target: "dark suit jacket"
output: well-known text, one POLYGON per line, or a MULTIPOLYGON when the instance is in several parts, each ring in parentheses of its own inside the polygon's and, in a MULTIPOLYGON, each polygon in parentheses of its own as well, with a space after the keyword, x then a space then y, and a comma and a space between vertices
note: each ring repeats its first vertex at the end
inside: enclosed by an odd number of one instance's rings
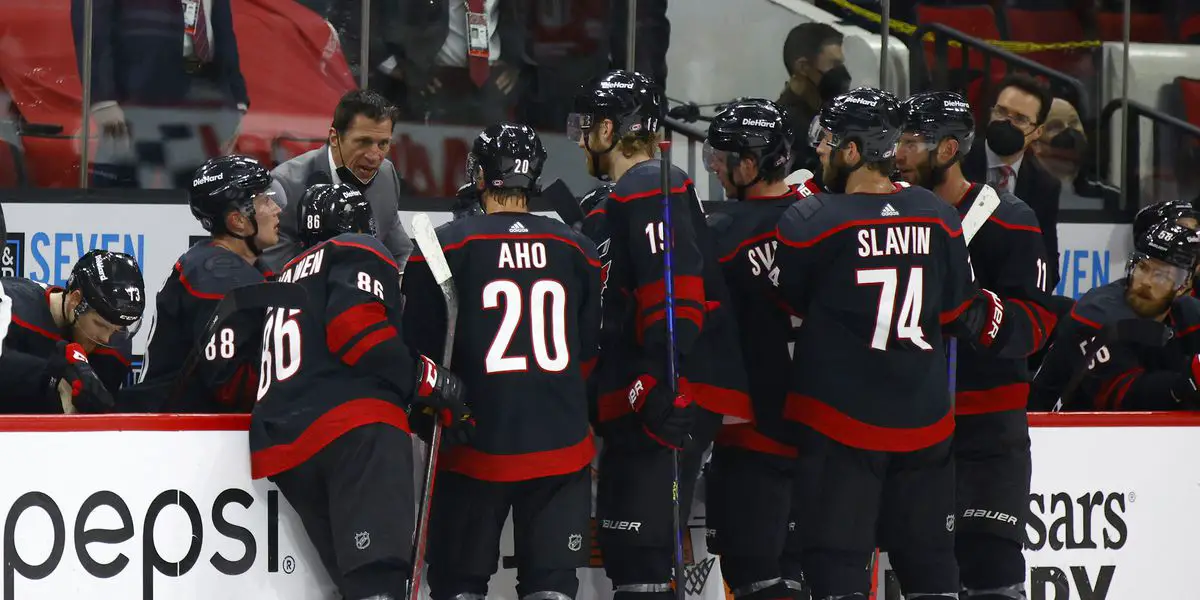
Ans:
MULTIPOLYGON (((449 28, 449 1, 460 2, 464 0, 380 0, 386 2, 396 3, 388 20, 396 24, 384 31, 384 42, 390 52, 398 57, 410 86, 422 87, 429 78, 437 55, 447 39, 449 28)), ((500 59, 511 66, 518 67, 533 63, 529 46, 530 42, 528 28, 531 0, 499 0, 499 19, 497 25, 500 38, 500 59)))
MULTIPOLYGON (((184 24, 182 5, 179 0, 93 0, 92 103, 111 101, 147 106, 176 104, 186 99, 194 78, 184 70, 183 51, 184 24)), ((230 0, 212 0, 210 14, 214 55, 212 69, 214 81, 227 97, 229 106, 249 103, 245 81, 241 72, 232 18, 230 0)), ((83 45, 83 0, 72 0, 72 26, 78 65, 82 77, 83 45)))
MULTIPOLYGON (((1032 151, 1027 150, 1021 164, 1014 190, 1014 194, 1033 209, 1042 231, 1047 254, 1052 263, 1049 267, 1050 287, 1055 288, 1058 282, 1060 261, 1058 251, 1057 230, 1061 182, 1047 171, 1040 163, 1032 151)), ((986 182, 988 177, 985 147, 986 141, 981 136, 976 139, 964 164, 964 174, 969 180, 977 182, 986 182)))

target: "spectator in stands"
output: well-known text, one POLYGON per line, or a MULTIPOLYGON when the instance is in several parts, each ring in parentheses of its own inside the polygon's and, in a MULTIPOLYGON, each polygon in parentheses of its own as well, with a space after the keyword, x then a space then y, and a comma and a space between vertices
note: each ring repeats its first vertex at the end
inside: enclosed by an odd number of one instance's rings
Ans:
POLYGON ((384 61, 393 78, 403 78, 408 96, 408 106, 414 117, 420 120, 454 124, 477 125, 507 120, 517 98, 523 70, 531 64, 528 45, 529 2, 518 0, 390 0, 403 2, 397 26, 387 39, 399 53, 384 61))
POLYGON ((1028 148, 1042 137, 1050 110, 1052 97, 1047 87, 1029 75, 1019 73, 1005 77, 996 87, 997 93, 990 109, 990 118, 982 135, 986 143, 974 144, 964 166, 964 172, 972 181, 985 181, 993 187, 1014 193, 1034 210, 1042 230, 1048 255, 1054 264, 1049 265, 1050 289, 1054 289, 1059 278, 1057 231, 1059 203, 1062 183, 1044 167, 1028 148))
POLYGON ((1076 109, 1069 101, 1059 98, 1054 98, 1048 115, 1044 133, 1039 140, 1033 143, 1032 150, 1048 172, 1060 181, 1062 188, 1059 200, 1059 207, 1071 209, 1098 209, 1103 207, 1103 199, 1098 196, 1084 197, 1077 193, 1075 182, 1082 168, 1087 155, 1088 139, 1076 109))
MULTIPOLYGON (((635 38, 635 66, 632 70, 648 76, 666 90, 667 65, 666 58, 670 40, 671 30, 670 22, 667 16, 667 0, 637 0, 636 7, 637 12, 635 38)), ((628 69, 626 53, 628 34, 627 29, 629 0, 612 0, 609 33, 612 69, 628 69)))
POLYGON ((273 182, 270 190, 285 209, 279 218, 279 243, 266 251, 261 259, 274 271, 278 271, 301 251, 297 239, 297 205, 308 187, 317 184, 346 183, 360 190, 370 202, 380 241, 391 251, 402 273, 413 246, 399 219, 400 178, 393 164, 386 156, 389 150, 397 117, 395 108, 380 94, 369 90, 353 90, 343 96, 335 109, 326 145, 298 156, 277 166, 272 172, 273 182))
MULTIPOLYGON (((92 185, 99 187, 139 187, 140 170, 163 174, 163 180, 145 186, 169 186, 188 181, 196 168, 208 158, 201 151, 200 127, 212 126, 227 151, 231 149, 240 121, 250 102, 241 70, 232 17, 231 0, 183 0, 181 4, 132 0, 94 0, 93 5, 93 33, 91 53, 91 113, 101 137, 97 150, 92 185), (188 124, 196 141, 189 164, 160 164, 173 157, 162 147, 164 140, 158 126, 162 122, 188 124)), ((83 0, 72 0, 72 25, 77 62, 83 74, 83 0)))
POLYGON ((783 46, 783 61, 789 77, 777 102, 787 110, 795 132, 793 147, 793 169, 805 168, 819 175, 822 171, 815 149, 808 143, 808 130, 811 122, 825 102, 849 90, 852 77, 846 68, 843 50, 843 34, 826 23, 809 22, 797 26, 790 31, 783 46))

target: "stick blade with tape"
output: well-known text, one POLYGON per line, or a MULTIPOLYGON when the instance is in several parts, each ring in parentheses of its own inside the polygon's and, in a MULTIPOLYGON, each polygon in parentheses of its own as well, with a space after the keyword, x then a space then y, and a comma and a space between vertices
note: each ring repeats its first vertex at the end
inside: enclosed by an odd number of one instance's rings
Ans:
POLYGON ((578 200, 565 183, 561 180, 556 180, 542 190, 541 195, 545 198, 562 221, 570 227, 583 221, 585 217, 578 200))

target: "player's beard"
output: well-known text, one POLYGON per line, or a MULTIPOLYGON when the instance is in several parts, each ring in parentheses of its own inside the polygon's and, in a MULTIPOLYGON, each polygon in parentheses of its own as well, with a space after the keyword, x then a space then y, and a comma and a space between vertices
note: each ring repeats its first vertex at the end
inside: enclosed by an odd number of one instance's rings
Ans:
POLYGON ((935 167, 932 155, 927 160, 916 166, 916 170, 917 182, 909 182, 917 186, 932 190, 946 180, 946 168, 942 167, 935 167))
POLYGON ((839 194, 845 193, 846 188, 851 171, 845 164, 841 164, 838 157, 835 155, 830 157, 828 164, 823 168, 822 179, 824 186, 830 193, 839 194))
POLYGON ((1141 287, 1130 287, 1125 294, 1126 302, 1139 317, 1146 318, 1156 318, 1166 312, 1175 298, 1175 293, 1165 298, 1154 298, 1149 288, 1141 287))

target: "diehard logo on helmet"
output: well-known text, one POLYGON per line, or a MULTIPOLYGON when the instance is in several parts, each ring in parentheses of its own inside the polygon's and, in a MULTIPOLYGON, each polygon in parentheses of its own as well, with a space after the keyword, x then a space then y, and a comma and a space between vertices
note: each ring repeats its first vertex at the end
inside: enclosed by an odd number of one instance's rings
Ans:
POLYGON ((622 89, 634 89, 634 82, 603 81, 600 84, 602 88, 607 89, 619 88, 622 89))
POLYGON ((749 126, 762 127, 769 128, 774 126, 774 122, 768 120, 762 119, 742 119, 740 123, 744 126, 749 126))
POLYGON ((860 98, 855 96, 847 96, 843 98, 845 102, 857 104, 870 107, 874 107, 878 105, 876 101, 864 98, 860 98))
POLYGON ((203 184, 221 181, 224 177, 224 172, 211 175, 203 175, 194 179, 192 183, 193 186, 198 186, 203 184))

